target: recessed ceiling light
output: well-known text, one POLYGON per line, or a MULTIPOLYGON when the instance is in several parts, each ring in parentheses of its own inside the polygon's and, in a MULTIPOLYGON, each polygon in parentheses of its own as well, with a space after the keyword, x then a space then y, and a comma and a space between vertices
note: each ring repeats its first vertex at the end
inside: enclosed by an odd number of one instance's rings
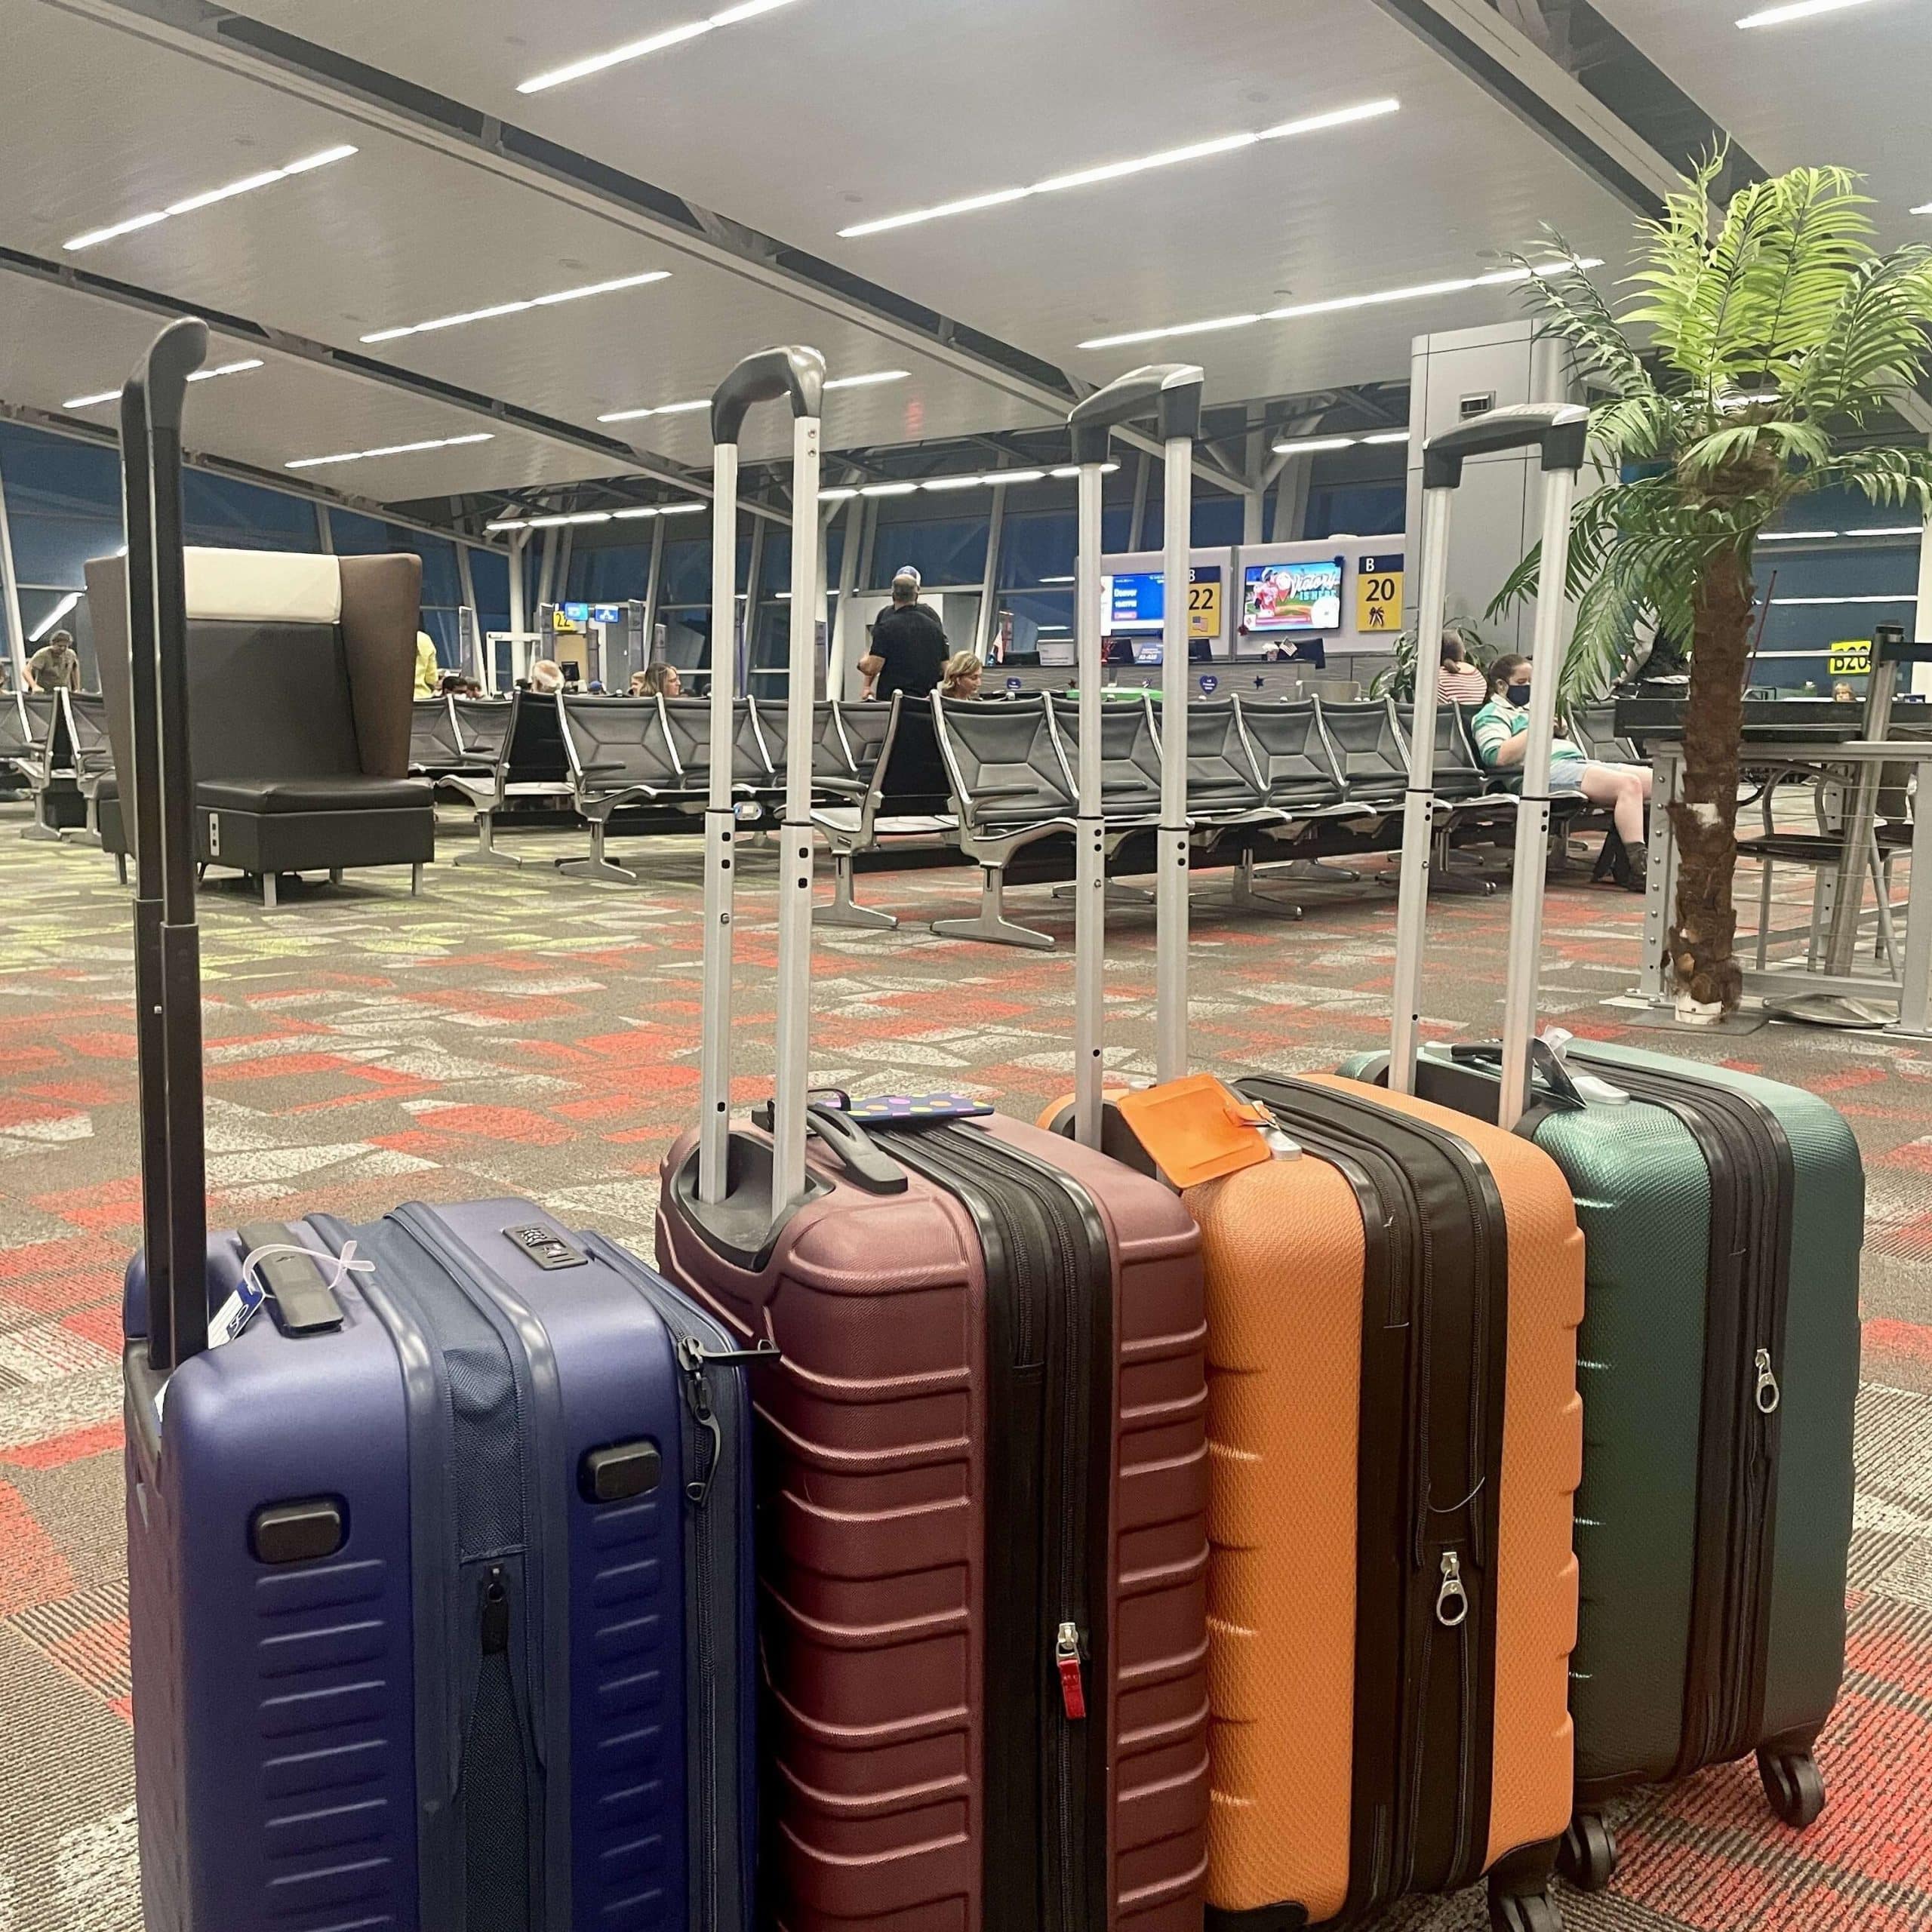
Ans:
POLYGON ((1083 350, 1097 350, 1247 327, 1269 321, 1284 321, 1364 307, 1427 298, 1527 281, 1531 275, 1547 276, 1571 268, 1589 269, 1602 266, 1601 258, 1583 257, 1572 263, 1557 262, 1491 272, 1481 275, 1287 306, 1269 311, 1223 316, 1200 321, 1141 330, 1086 340, 1077 345, 1083 350))
POLYGON ((494 305, 481 309, 449 315, 414 325, 388 328, 365 334, 359 339, 365 346, 457 327, 658 282, 669 278, 669 271, 656 271, 555 291, 535 297, 494 305))
POLYGON ((1127 160, 1105 164, 1053 177, 1029 186, 998 189, 850 226, 838 231, 841 238, 857 238, 1075 188, 1094 186, 1137 174, 1242 149, 1268 141, 1318 131, 1393 112, 1400 107, 1398 100, 1386 97, 1297 119, 1263 131, 1241 132, 1127 160))
MULTIPOLYGON (((263 366, 261 358, 247 358, 194 372, 186 379, 190 382, 200 382, 257 369, 263 366)), ((122 392, 118 389, 69 399, 61 405, 63 409, 78 410, 118 401, 122 392)))
POLYGON ((1869 0, 1790 0, 1790 3, 1770 7, 1739 18, 1735 23, 1739 28, 1746 29, 1767 27, 1867 4, 1869 0))
POLYGON ((352 156, 358 151, 354 146, 344 144, 332 147, 275 169, 263 171, 174 202, 162 209, 137 216, 76 236, 62 245, 66 252, 80 252, 115 238, 352 156))
POLYGON ((79 602, 80 592, 70 592, 62 599, 29 635, 28 642, 38 644, 60 620, 74 610, 79 602))
MULTIPOLYGON (((708 410, 712 405, 710 398, 700 398, 663 405, 632 408, 599 415, 599 423, 611 424, 659 416, 692 413, 708 410)), ((908 379, 909 371, 885 371, 832 380, 823 385, 827 390, 839 390, 878 385, 908 379)))
POLYGON ((361 451, 294 460, 286 463, 284 467, 299 470, 478 444, 493 439, 493 432, 475 432, 454 437, 428 439, 396 445, 381 446, 361 451))
POLYGON ((678 25, 540 75, 518 85, 517 91, 525 95, 539 93, 669 48, 717 29, 746 21, 790 3, 790 0, 743 0, 707 17, 678 25))
POLYGON ((1358 439, 1352 436, 1341 435, 1294 439, 1276 443, 1273 446, 1274 454, 1286 456, 1315 453, 1354 447, 1358 439))

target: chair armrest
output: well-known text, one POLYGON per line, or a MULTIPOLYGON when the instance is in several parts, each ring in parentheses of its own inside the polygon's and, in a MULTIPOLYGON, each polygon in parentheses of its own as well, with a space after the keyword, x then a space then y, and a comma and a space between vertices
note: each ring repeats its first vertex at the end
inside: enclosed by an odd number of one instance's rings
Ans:
POLYGON ((861 781, 841 778, 815 777, 812 783, 815 790, 855 798, 864 797, 869 787, 861 781))

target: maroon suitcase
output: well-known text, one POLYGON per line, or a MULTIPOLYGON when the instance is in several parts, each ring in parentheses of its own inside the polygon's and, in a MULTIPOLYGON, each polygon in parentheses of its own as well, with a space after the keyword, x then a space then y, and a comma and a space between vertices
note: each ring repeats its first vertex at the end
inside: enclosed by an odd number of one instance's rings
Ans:
MULTIPOLYGON (((707 814, 706 1022, 702 1126, 666 1158, 657 1234, 660 1266, 743 1338, 774 1345, 780 1359, 755 1371, 761 1644, 767 1704, 765 1897, 784 1932, 863 1926, 896 1932, 1199 1932, 1207 1805, 1204 1303, 1195 1226, 1168 1189, 1084 1147, 1003 1118, 916 1119, 869 1131, 805 1095, 811 870, 809 734, 817 583, 811 545, 795 555, 787 805, 781 844, 778 1083, 770 1130, 730 1131, 727 1112, 733 820, 728 793, 707 814)), ((752 402, 789 396, 796 422, 797 500, 814 494, 819 363, 794 350, 752 358, 726 381, 713 408, 719 489, 714 584, 731 593, 737 435, 752 402)), ((712 697, 728 706, 732 667, 720 665, 712 697)))

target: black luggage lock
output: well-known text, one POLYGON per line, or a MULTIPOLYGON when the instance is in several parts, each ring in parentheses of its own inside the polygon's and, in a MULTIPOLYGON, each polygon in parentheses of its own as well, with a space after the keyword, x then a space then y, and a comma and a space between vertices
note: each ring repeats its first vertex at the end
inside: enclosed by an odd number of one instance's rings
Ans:
POLYGON ((594 1449, 585 1454, 580 1466, 577 1485, 584 1500, 598 1506, 629 1500, 656 1489, 662 1478, 661 1455, 656 1444, 647 1438, 594 1449))
POLYGON ((263 1564, 278 1566, 316 1561, 337 1554, 346 1540, 346 1513, 342 1503, 334 1497, 319 1497, 263 1506, 251 1518, 249 1537, 251 1554, 263 1564))

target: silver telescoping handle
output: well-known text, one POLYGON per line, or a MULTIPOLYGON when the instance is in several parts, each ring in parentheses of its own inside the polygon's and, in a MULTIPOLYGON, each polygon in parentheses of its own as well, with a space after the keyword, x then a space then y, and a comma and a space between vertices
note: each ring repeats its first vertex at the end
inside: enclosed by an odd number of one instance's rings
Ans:
POLYGON ((1572 405, 1527 405, 1487 411, 1426 445, 1421 537, 1423 558, 1417 634, 1416 680, 1401 870, 1389 1088, 1397 1092, 1414 1094, 1429 892, 1441 632, 1447 614, 1448 543, 1451 505, 1468 457, 1540 446, 1543 472, 1543 567, 1532 646, 1532 702, 1517 829, 1504 1032, 1503 1124, 1512 1128, 1527 1105, 1550 812, 1549 774, 1561 672, 1571 506, 1586 448, 1588 410, 1572 405))
POLYGON ((1100 1145, 1103 1082, 1105 872, 1101 632, 1103 470, 1113 428, 1151 417, 1156 420, 1165 456, 1162 805, 1158 831, 1157 1074, 1164 1081, 1186 1072, 1188 851, 1186 687, 1193 441, 1198 433, 1204 374, 1196 365, 1152 365, 1128 373, 1085 399, 1069 415, 1079 500, 1075 623, 1079 704, 1075 951, 1075 1137, 1091 1147, 1100 1145))
POLYGON ((778 1155, 774 1212, 780 1211, 804 1190, 805 1019, 809 1010, 812 703, 811 658, 815 636, 819 438, 826 362, 817 349, 786 346, 747 357, 726 378, 713 398, 714 481, 709 769, 705 825, 704 943, 700 1058, 700 1201, 714 1205, 726 1194, 733 1042, 733 986, 736 817, 734 786, 737 644, 737 521, 740 438, 746 414, 760 402, 788 400, 794 420, 794 525, 792 562, 792 691, 787 721, 787 781, 780 940, 777 1077, 774 1112, 778 1155), (789 916, 794 897, 802 901, 804 943, 801 947, 789 916), (803 889, 793 884, 795 849, 803 844, 803 889), (804 669, 802 716, 799 706, 801 626, 804 669))

